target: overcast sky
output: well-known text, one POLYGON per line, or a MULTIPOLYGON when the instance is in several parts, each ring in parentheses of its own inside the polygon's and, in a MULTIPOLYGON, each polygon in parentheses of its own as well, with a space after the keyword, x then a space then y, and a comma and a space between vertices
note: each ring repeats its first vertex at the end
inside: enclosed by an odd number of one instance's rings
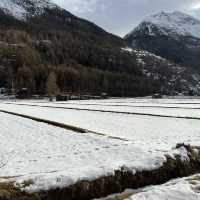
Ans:
POLYGON ((91 21, 102 27, 106 30, 110 32, 118 35, 123 36, 130 31, 141 22, 142 19, 149 15, 154 14, 161 11, 180 11, 185 12, 194 16, 200 19, 200 0, 52 0, 56 3, 67 10, 80 17, 82 17, 91 21))

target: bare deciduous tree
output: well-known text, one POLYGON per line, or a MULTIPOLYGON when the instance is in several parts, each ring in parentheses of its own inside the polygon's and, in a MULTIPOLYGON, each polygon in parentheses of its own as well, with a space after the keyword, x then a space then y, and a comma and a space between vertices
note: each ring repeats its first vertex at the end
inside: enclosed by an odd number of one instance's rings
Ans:
POLYGON ((47 93, 50 98, 51 101, 54 95, 55 97, 59 92, 59 88, 57 84, 56 75, 54 72, 51 72, 49 75, 48 79, 47 80, 46 87, 47 93))

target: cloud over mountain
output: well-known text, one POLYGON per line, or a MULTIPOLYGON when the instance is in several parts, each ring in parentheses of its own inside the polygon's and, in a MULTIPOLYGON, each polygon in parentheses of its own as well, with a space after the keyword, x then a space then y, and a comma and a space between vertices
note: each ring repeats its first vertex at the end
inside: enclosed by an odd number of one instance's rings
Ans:
POLYGON ((188 13, 200 18, 199 10, 200 8, 200 4, 199 0, 150 0, 152 1, 146 0, 112 0, 72 0, 52 0, 55 2, 75 14, 90 20, 105 28, 107 30, 111 32, 122 36, 129 31, 135 26, 146 16, 156 13, 160 11, 172 11, 176 10, 188 13))

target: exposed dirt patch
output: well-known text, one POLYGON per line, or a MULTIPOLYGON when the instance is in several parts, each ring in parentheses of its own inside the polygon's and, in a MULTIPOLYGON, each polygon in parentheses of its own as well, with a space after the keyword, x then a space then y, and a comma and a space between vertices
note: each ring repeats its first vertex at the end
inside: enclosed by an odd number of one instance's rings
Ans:
POLYGON ((0 200, 41 200, 43 198, 42 194, 28 194, 24 192, 22 192, 19 188, 15 187, 13 183, 0 183, 0 200))

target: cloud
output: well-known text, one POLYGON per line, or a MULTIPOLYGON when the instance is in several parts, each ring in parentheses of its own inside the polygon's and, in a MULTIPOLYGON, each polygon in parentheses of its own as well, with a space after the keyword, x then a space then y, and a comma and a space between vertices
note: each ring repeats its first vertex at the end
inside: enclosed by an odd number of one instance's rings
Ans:
POLYGON ((71 12, 85 14, 89 12, 94 12, 94 11, 97 7, 97 0, 54 0, 54 2, 63 7, 71 11, 71 12))
POLYGON ((149 15, 162 11, 172 11, 176 10, 188 13, 200 18, 200 4, 199 0, 52 0, 59 5, 63 7, 74 14, 92 21, 100 26, 104 28, 108 31, 122 36, 129 32, 131 30, 138 24, 140 23, 142 19, 149 15))

